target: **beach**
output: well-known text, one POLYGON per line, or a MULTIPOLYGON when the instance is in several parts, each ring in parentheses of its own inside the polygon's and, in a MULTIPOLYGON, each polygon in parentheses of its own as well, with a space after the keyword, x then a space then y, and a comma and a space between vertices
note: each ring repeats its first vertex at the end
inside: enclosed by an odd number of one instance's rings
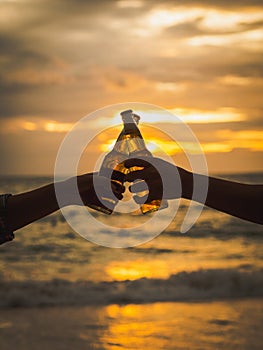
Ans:
MULTIPOLYGON (((120 249, 102 247, 86 240, 73 231, 59 212, 54 214, 18 231, 14 241, 2 246, 0 252, 0 334, 1 350, 24 349, 162 349, 261 349, 263 345, 262 329, 263 317, 262 226, 254 224, 205 208, 195 225, 184 235, 178 229, 183 214, 187 208, 187 203, 182 203, 176 217, 163 233, 151 241, 132 248, 120 249)), ((18 193, 50 182, 52 178, 38 177, 2 177, 0 181, 1 193, 18 193)), ((229 176, 237 180, 253 183, 263 182, 263 173, 229 176)), ((112 223, 120 218, 112 216, 112 223)))
POLYGON ((1 345, 2 350, 16 349, 25 350, 37 349, 41 350, 54 349, 58 350, 73 349, 105 349, 109 350, 124 349, 215 349, 238 349, 242 350, 261 349, 263 345, 261 331, 263 319, 263 307, 262 298, 253 300, 233 300, 192 303, 159 303, 139 305, 132 304, 126 305, 120 305, 112 304, 107 306, 61 307, 25 308, 1 310, 0 323, 1 345))

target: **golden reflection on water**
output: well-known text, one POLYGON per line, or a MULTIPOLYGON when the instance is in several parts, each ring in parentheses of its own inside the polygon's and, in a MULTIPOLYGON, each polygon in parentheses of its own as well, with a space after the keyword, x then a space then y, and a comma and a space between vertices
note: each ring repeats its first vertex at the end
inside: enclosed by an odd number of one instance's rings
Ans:
POLYGON ((262 350, 262 336, 263 306, 262 299, 250 299, 236 300, 232 299, 220 302, 184 303, 160 303, 136 305, 110 305, 103 307, 99 305, 94 305, 74 307, 55 307, 23 308, 2 308, 0 318, 1 350, 8 349, 30 350, 41 349, 61 349, 65 350, 72 349, 92 349, 115 350, 123 349, 140 350, 215 350, 219 349, 226 350, 262 350))
POLYGON ((141 305, 127 305, 123 306, 115 305, 110 305, 105 308, 106 319, 109 319, 108 329, 102 338, 102 342, 107 350, 114 350, 119 348, 130 349, 230 349, 238 349, 236 348, 249 349, 250 343, 260 344, 260 339, 254 339, 252 323, 259 324, 262 313, 262 307, 255 313, 255 317, 252 322, 251 315, 248 310, 253 304, 249 301, 233 301, 231 302, 191 303, 160 303, 141 305))
POLYGON ((162 337, 162 328, 164 323, 169 323, 169 318, 170 312, 167 314, 163 312, 166 308, 166 304, 153 304, 151 305, 129 305, 125 306, 111 305, 106 308, 106 312, 111 319, 112 320, 109 327, 109 332, 107 342, 105 338, 104 342, 115 344, 119 344, 125 348, 140 349, 144 348, 145 349, 152 348, 153 344, 151 343, 146 344, 148 339, 154 340, 154 347, 161 349, 166 345, 166 339, 162 337))

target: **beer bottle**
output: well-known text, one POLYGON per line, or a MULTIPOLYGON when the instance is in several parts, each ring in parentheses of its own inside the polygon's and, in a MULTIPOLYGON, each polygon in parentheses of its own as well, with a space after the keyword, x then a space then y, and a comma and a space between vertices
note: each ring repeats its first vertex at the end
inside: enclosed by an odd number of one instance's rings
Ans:
MULTIPOLYGON (((134 114, 132 110, 127 110, 121 113, 124 122, 125 136, 127 144, 126 147, 128 148, 129 158, 153 157, 152 153, 147 149, 143 138, 139 129, 137 125, 139 122, 140 118, 138 115, 134 114)), ((160 210, 168 207, 168 203, 166 200, 162 200, 158 199, 159 200, 153 200, 149 202, 146 202, 140 206, 142 213, 145 214, 160 210)), ((132 169, 129 170, 132 171, 132 169)))
MULTIPOLYGON (((123 184, 125 180, 125 175, 130 171, 121 164, 121 163, 129 157, 126 139, 126 132, 124 127, 122 131, 119 135, 117 140, 112 150, 105 157, 102 163, 101 167, 99 171, 99 175, 112 179, 110 180, 119 184, 123 184)), ((115 196, 113 198, 105 197, 101 198, 103 202, 101 205, 93 205, 92 208, 102 212, 109 215, 113 212, 114 208, 117 204, 118 200, 115 196)))

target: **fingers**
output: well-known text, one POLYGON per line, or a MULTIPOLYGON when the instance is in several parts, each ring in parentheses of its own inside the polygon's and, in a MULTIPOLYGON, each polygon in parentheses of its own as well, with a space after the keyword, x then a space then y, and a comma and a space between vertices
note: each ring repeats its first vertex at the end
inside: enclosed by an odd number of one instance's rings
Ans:
POLYGON ((135 182, 130 186, 129 187, 130 192, 135 193, 146 191, 148 190, 148 186, 145 181, 140 181, 140 180, 135 182))
POLYGON ((132 182, 138 179, 148 180, 152 178, 158 172, 155 168, 151 163, 152 159, 148 159, 148 162, 146 156, 144 160, 144 158, 140 159, 135 158, 127 160, 124 162, 124 166, 131 170, 130 171, 125 177, 125 181, 132 182))
POLYGON ((120 200, 123 198, 122 192, 123 194, 125 191, 125 187, 120 183, 102 176, 93 176, 93 182, 94 190, 97 195, 99 198, 108 197, 114 199, 114 196, 115 197, 120 200))
MULTIPOLYGON (((108 190, 108 196, 112 197, 112 192, 118 200, 122 200, 123 198, 123 194, 125 191, 125 187, 119 183, 115 182, 116 181, 111 181, 111 191, 109 187, 108 190)), ((106 191, 107 192, 105 188, 104 189, 106 195, 106 191)))
POLYGON ((140 158, 136 158, 128 159, 124 161, 124 166, 129 169, 129 168, 137 166, 138 167, 149 167, 151 165, 149 161, 149 158, 147 162, 147 157, 142 157, 140 158))
POLYGON ((134 200, 137 204, 142 204, 150 201, 154 199, 162 199, 163 193, 162 179, 159 172, 153 164, 151 164, 154 158, 152 159, 144 158, 146 159, 141 159, 133 158, 125 161, 124 165, 131 170, 126 176, 124 181, 133 182, 129 188, 130 192, 136 194, 133 196, 134 200), (139 168, 143 167, 143 169, 137 170, 132 169, 137 167, 139 168), (147 194, 144 192, 147 191, 147 194))
POLYGON ((120 193, 120 194, 125 192, 125 186, 124 186, 120 183, 115 181, 111 181, 111 184, 112 190, 115 194, 116 191, 116 193, 120 193))
POLYGON ((116 197, 118 200, 122 200, 123 199, 123 195, 121 193, 113 191, 113 193, 116 197))
POLYGON ((123 198, 123 194, 125 191, 125 186, 121 185, 121 184, 114 181, 111 181, 111 187, 114 195, 115 195, 118 200, 122 200, 123 198))
POLYGON ((140 170, 136 171, 133 171, 129 173, 125 176, 125 181, 130 182, 132 182, 138 179, 140 179, 145 180, 149 178, 149 174, 145 171, 147 170, 140 170))
POLYGON ((146 194, 142 196, 136 195, 133 196, 134 201, 138 204, 150 203, 153 200, 162 200, 162 196, 161 194, 157 194, 149 192, 149 193, 146 194))
POLYGON ((139 196, 137 195, 133 196, 134 201, 138 204, 144 204, 148 199, 148 194, 143 196, 139 196))
POLYGON ((158 181, 156 178, 151 181, 145 182, 147 181, 140 180, 135 182, 131 185, 129 187, 129 191, 134 194, 133 197, 134 201, 138 204, 148 203, 152 201, 153 200, 162 200, 163 198, 163 188, 162 183, 159 179, 158 181))

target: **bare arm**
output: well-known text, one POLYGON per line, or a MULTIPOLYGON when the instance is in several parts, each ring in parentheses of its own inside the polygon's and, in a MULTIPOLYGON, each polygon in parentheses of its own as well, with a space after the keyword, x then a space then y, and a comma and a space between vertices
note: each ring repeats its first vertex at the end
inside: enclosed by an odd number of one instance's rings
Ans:
MULTIPOLYGON (((263 185, 256 185, 240 183, 223 179, 211 177, 208 177, 208 192, 204 204, 209 207, 239 218, 253 222, 263 224, 263 185)), ((188 172, 181 171, 183 184, 183 190, 182 197, 188 199, 192 199, 193 175, 188 172)), ((204 176, 202 175, 195 175, 196 176, 204 176)))
MULTIPOLYGON (((12 232, 48 215, 58 210, 59 206, 57 201, 54 184, 50 184, 28 192, 10 196, 7 201, 7 223, 8 227, 12 232)), ((77 177, 79 192, 84 204, 88 206, 92 204, 96 204, 100 203, 93 185, 93 176, 97 176, 98 186, 100 186, 106 191, 109 184, 108 179, 90 173, 83 175, 77 177)), ((64 198, 64 206, 69 205, 79 204, 79 200, 70 193, 70 182, 74 179, 69 179, 58 184, 65 195, 64 198)), ((115 184, 112 184, 112 190, 117 198, 121 200, 123 190, 121 186, 117 189, 115 184)))
POLYGON ((54 186, 55 185, 52 184, 39 188, 29 192, 14 195, 8 198, 7 205, 7 220, 8 226, 11 231, 14 231, 35 221, 58 210, 58 205, 55 194, 54 186))

